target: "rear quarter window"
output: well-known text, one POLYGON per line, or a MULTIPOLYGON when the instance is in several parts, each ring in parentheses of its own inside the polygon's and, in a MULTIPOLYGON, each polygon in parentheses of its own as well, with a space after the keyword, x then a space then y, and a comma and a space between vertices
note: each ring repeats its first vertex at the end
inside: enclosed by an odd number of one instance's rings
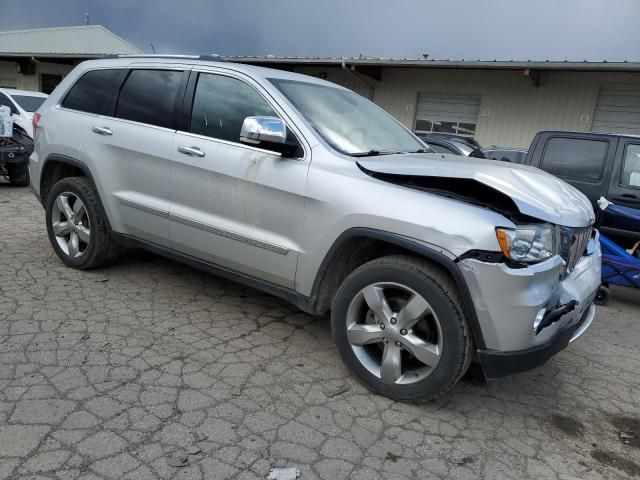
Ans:
POLYGON ((66 108, 96 114, 111 115, 114 108, 118 90, 126 73, 124 69, 101 69, 87 72, 78 80, 67 94, 61 105, 66 108))
POLYGON ((564 178, 584 181, 597 184, 602 178, 609 142, 600 140, 591 140, 576 138, 562 138, 558 137, 549 139, 546 145, 541 164, 542 169, 554 175, 564 178))

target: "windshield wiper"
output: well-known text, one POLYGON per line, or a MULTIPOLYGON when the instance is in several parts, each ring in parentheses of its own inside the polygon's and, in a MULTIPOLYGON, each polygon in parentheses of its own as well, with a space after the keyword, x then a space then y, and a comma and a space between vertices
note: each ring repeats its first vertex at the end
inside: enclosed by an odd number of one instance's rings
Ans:
POLYGON ((366 152, 359 152, 351 153, 348 155, 355 157, 365 157, 372 156, 387 155, 399 153, 403 153, 405 152, 385 151, 374 150, 370 150, 366 152))

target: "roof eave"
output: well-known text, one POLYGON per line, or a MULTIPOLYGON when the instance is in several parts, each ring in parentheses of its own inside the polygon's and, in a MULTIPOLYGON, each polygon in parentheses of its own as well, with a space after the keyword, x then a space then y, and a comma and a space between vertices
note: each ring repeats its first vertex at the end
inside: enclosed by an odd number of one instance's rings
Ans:
POLYGON ((581 62, 563 61, 498 61, 433 60, 377 59, 357 59, 295 58, 286 58, 276 57, 272 58, 256 57, 226 57, 227 60, 235 62, 265 65, 272 64, 309 65, 339 66, 343 63, 351 65, 386 67, 421 68, 460 69, 513 70, 531 69, 548 70, 612 71, 640 71, 640 63, 632 62, 593 62, 585 61, 581 62))
POLYGON ((108 54, 96 53, 76 54, 54 53, 28 53, 6 52, 0 52, 0 58, 33 58, 31 57, 40 58, 55 58, 78 59, 93 59, 100 58, 108 54))

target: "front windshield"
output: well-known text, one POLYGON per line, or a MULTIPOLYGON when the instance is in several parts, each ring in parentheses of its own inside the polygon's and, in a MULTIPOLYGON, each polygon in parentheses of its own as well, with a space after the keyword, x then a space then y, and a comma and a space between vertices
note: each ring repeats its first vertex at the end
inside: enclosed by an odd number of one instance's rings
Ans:
POLYGON ((31 113, 36 111, 46 99, 46 97, 35 96, 23 95, 12 95, 12 97, 17 104, 24 110, 31 113))
POLYGON ((349 155, 372 155, 388 153, 426 151, 426 147, 419 140, 406 130, 387 113, 370 101, 351 91, 319 84, 279 79, 269 79, 276 87, 299 111, 312 126, 334 149, 349 155))

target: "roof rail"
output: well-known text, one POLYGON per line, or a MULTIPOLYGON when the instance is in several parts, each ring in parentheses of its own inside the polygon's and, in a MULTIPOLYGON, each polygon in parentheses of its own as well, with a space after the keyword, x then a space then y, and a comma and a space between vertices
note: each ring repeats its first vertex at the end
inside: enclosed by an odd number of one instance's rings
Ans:
POLYGON ((224 57, 216 54, 188 55, 170 54, 107 54, 99 58, 104 59, 131 58, 155 58, 182 59, 205 60, 215 61, 222 62, 226 61, 224 57))

